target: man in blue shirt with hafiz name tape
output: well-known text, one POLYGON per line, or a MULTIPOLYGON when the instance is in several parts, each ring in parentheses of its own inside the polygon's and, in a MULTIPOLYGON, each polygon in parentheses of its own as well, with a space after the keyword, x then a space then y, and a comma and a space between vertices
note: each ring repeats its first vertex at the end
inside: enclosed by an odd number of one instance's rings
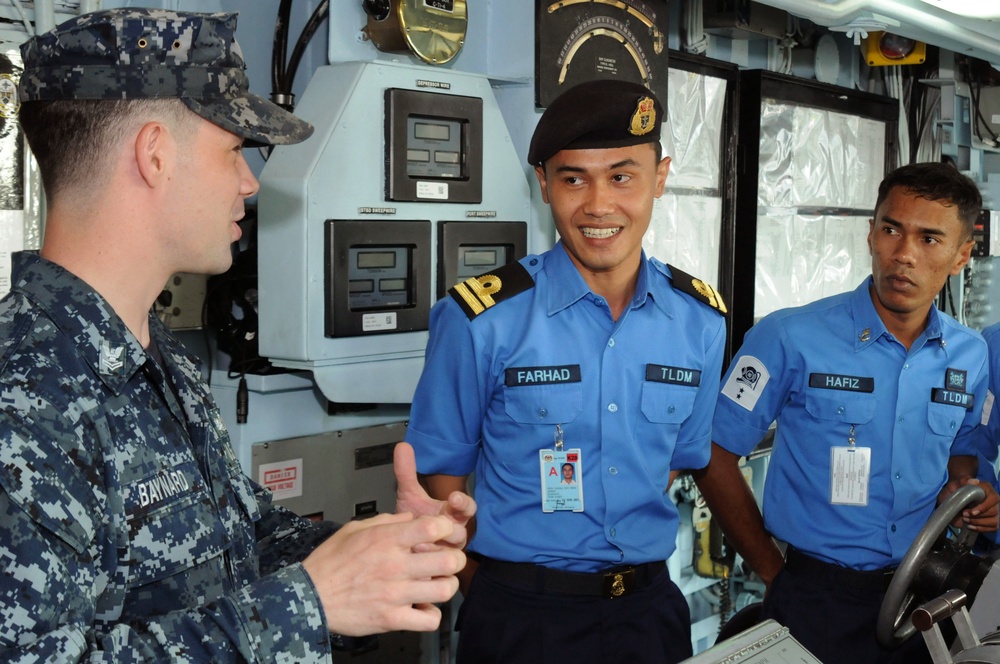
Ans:
POLYGON ((465 576, 457 658, 461 664, 573 662, 601 664, 677 662, 691 655, 690 618, 684 597, 669 578, 664 562, 674 550, 679 516, 666 491, 676 471, 706 465, 710 449, 709 429, 721 373, 722 350, 726 332, 720 295, 710 286, 643 254, 641 244, 656 198, 662 195, 670 160, 660 156, 659 130, 664 109, 647 88, 624 81, 595 81, 569 89, 552 103, 538 122, 528 154, 561 240, 553 249, 457 285, 434 307, 425 369, 417 389, 407 434, 432 497, 448 494, 476 470, 477 527, 465 576), (576 466, 576 483, 562 483, 563 464, 576 466))
MULTIPOLYGON (((984 437, 983 448, 978 477, 982 480, 991 482, 996 490, 998 483, 998 479, 996 471, 997 457, 1000 452, 1000 405, 997 401, 997 396, 1000 392, 1000 323, 996 323, 981 331, 989 349, 990 374, 989 387, 986 398, 983 404, 980 434, 984 437)), ((994 533, 994 541, 998 539, 998 534, 994 533)))
MULTIPOLYGON (((713 425, 712 464, 694 475, 724 533, 768 587, 763 604, 763 617, 777 620, 824 664, 897 662, 911 664, 928 658, 922 637, 912 638, 895 651, 882 650, 875 638, 876 619, 892 572, 939 501, 964 484, 977 482, 978 424, 987 384, 987 348, 981 336, 934 308, 934 301, 949 276, 959 274, 970 258, 974 222, 982 204, 976 184, 947 164, 926 163, 902 166, 882 181, 868 235, 873 274, 854 291, 769 315, 752 328, 725 376, 713 425), (752 452, 774 421, 778 421, 764 489, 763 517, 738 467, 739 457, 752 452), (788 544, 784 557, 771 536, 788 544)), ((972 529, 985 532, 997 530, 997 495, 985 482, 986 500, 963 511, 962 520, 972 529)))

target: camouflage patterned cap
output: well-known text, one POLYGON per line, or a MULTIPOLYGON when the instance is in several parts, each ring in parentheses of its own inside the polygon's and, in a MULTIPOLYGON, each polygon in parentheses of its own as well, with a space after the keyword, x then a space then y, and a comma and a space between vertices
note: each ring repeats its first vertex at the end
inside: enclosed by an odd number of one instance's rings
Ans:
POLYGON ((250 92, 242 52, 234 37, 237 20, 236 13, 196 13, 134 8, 119 8, 81 15, 27 41, 21 48, 24 70, 18 87, 21 101, 83 99, 125 99, 180 98, 193 112, 257 145, 300 143, 312 134, 313 126, 271 102, 250 92))

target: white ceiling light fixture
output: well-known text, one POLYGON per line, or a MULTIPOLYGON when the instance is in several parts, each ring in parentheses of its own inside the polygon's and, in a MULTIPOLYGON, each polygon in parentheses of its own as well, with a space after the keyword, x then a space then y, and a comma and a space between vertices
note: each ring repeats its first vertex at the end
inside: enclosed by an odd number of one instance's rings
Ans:
POLYGON ((926 4, 934 6, 942 10, 959 15, 973 18, 991 20, 1000 20, 1000 3, 990 2, 983 0, 921 0, 926 4))

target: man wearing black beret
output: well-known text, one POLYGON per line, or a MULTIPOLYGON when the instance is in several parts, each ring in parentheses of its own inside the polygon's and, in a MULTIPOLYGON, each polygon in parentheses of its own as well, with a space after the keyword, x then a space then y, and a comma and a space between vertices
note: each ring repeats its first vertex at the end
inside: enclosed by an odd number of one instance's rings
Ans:
POLYGON ((690 618, 685 598, 670 578, 664 562, 674 552, 679 514, 666 491, 678 470, 704 467, 710 457, 710 427, 718 390, 726 331, 720 294, 711 286, 644 254, 641 242, 650 222, 654 201, 664 190, 671 158, 661 157, 660 130, 664 109, 651 91, 634 83, 603 79, 568 89, 544 112, 533 135, 528 155, 560 238, 554 249, 458 284, 433 309, 425 369, 417 389, 406 440, 415 446, 418 468, 432 496, 447 496, 476 471, 475 496, 480 509, 462 581, 464 600, 459 617, 458 664, 573 662, 600 664, 664 664, 691 656, 690 618), (561 468, 568 463, 576 467, 576 483, 562 483, 561 468))

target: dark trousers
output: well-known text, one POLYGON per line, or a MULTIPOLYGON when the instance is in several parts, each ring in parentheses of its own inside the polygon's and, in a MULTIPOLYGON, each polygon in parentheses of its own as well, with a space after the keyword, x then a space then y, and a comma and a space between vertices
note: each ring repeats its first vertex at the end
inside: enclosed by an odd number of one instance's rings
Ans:
POLYGON ((691 656, 690 615, 686 600, 665 570, 647 585, 621 597, 610 599, 600 597, 541 593, 500 582, 481 569, 474 575, 468 595, 461 605, 456 627, 459 631, 457 664, 644 664, 673 664, 691 656))
POLYGON ((884 594, 882 590, 862 590, 846 588, 844 583, 838 581, 836 574, 806 573, 785 567, 774 580, 763 602, 762 619, 770 618, 789 628, 791 635, 824 664, 930 664, 931 660, 922 637, 919 632, 895 650, 887 650, 880 647, 875 637, 876 624, 884 594))

